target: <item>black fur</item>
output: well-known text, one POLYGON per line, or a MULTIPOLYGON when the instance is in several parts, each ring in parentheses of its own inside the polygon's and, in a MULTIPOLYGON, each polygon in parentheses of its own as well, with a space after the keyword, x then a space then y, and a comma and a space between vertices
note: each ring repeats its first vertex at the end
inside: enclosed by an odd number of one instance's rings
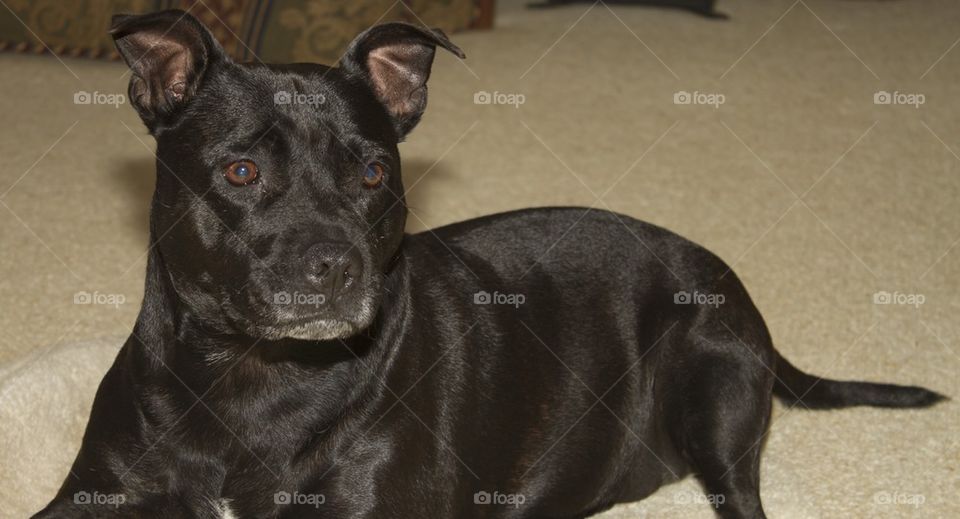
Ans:
POLYGON ((924 389, 816 379, 795 369, 775 351, 763 320, 738 279, 716 255, 664 229, 617 214, 580 208, 541 208, 489 216, 414 235, 403 234, 405 215, 397 144, 419 119, 426 104, 425 84, 436 45, 459 52, 442 34, 402 24, 384 25, 361 34, 341 67, 240 65, 231 61, 199 22, 177 10, 149 15, 117 18, 113 33, 132 70, 131 97, 158 144, 157 185, 151 211, 151 242, 143 306, 132 334, 99 388, 81 450, 58 495, 37 517, 222 517, 228 508, 235 517, 439 518, 443 517, 576 518, 649 495, 665 483, 695 472, 711 494, 724 496, 716 512, 728 518, 762 518, 757 467, 774 393, 805 407, 864 405, 910 407, 930 405, 942 397, 924 389), (224 179, 225 168, 239 159, 257 164, 258 179, 240 188, 224 179), (380 162, 386 175, 379 186, 363 183, 370 163, 380 162), (325 301, 277 300, 277 294, 315 295, 319 289, 325 301), (278 102, 281 92, 301 94, 303 102, 278 102), (513 503, 484 504, 485 493, 513 503), (684 293, 715 298, 689 302, 684 293))

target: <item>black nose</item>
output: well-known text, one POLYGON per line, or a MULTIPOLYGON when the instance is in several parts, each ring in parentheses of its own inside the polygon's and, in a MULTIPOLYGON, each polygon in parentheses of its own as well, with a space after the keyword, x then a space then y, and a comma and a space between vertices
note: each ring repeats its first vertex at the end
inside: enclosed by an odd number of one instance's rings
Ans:
POLYGON ((320 242, 311 246, 304 255, 304 264, 307 280, 324 294, 332 298, 352 288, 362 273, 362 260, 357 248, 346 242, 320 242))

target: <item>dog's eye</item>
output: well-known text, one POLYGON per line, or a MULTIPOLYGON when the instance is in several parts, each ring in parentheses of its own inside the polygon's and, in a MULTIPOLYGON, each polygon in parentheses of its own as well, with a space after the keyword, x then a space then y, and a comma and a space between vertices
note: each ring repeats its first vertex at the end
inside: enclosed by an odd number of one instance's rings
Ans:
POLYGON ((258 168, 254 162, 247 160, 242 160, 230 164, 225 171, 224 175, 228 182, 236 186, 245 186, 255 181, 258 176, 258 168))
POLYGON ((383 165, 377 162, 373 162, 366 165, 363 174, 363 181, 366 186, 371 188, 379 186, 383 181, 385 169, 383 165))

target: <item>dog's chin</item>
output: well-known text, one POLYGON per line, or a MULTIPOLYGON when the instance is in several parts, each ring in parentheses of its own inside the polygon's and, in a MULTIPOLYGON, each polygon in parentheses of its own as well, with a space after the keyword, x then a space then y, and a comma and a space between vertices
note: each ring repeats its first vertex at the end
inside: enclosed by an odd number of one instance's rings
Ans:
POLYGON ((271 340, 291 339, 315 341, 322 341, 348 338, 358 333, 363 328, 355 323, 349 321, 337 319, 319 319, 319 320, 288 326, 273 326, 262 329, 261 334, 263 338, 271 340))
POLYGON ((225 309, 229 320, 235 329, 250 337, 273 341, 292 339, 307 341, 326 341, 344 339, 360 334, 373 323, 380 300, 374 291, 371 295, 363 294, 355 298, 338 301, 337 308, 319 309, 310 305, 272 304, 265 302, 258 305, 255 311, 244 312, 234 306, 229 306, 225 309))

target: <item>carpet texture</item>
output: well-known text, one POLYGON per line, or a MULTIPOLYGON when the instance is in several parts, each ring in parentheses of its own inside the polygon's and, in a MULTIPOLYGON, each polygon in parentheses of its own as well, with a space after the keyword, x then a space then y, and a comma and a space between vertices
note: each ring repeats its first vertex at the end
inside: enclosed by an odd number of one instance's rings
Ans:
MULTIPOLYGON (((703 244, 734 265, 766 319, 777 346, 795 364, 816 375, 923 384, 950 396, 960 396, 960 218, 960 105, 959 4, 954 1, 732 0, 719 3, 732 20, 720 23, 677 11, 586 3, 532 11, 519 2, 500 2, 496 30, 455 35, 468 60, 438 54, 427 115, 402 149, 412 232, 492 212, 531 206, 575 204, 612 209, 665 226, 703 244)), ((0 517, 23 517, 41 507, 56 491, 77 449, 96 386, 134 320, 141 299, 154 146, 130 106, 108 104, 126 89, 125 68, 121 64, 0 54, 0 158, 0 331, 0 517), (91 104, 74 104, 79 92, 90 92, 91 104)), ((762 496, 770 517, 960 517, 960 413, 955 400, 921 412, 860 409, 825 412, 794 411, 777 405, 762 463, 762 496)), ((695 480, 684 480, 641 502, 615 508, 602 517, 712 517, 695 480)))

